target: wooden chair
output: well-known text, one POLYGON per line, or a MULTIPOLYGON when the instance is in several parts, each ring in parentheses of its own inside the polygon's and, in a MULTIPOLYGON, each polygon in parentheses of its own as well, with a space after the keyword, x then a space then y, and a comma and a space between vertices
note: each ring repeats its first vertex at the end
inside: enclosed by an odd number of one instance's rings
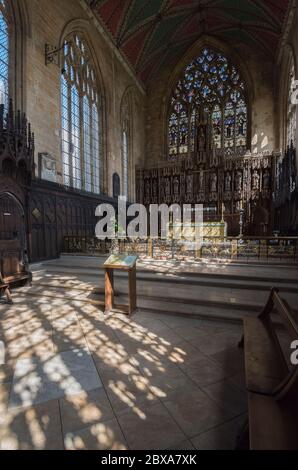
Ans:
POLYGON ((244 319, 244 338, 239 345, 244 345, 246 385, 248 393, 248 424, 250 449, 259 450, 287 450, 298 449, 298 366, 290 363, 291 347, 291 342, 298 339, 298 328, 296 320, 285 300, 280 297, 277 289, 272 289, 266 305, 262 312, 256 317, 249 317, 244 319), (287 350, 283 349, 280 337, 287 331, 287 350), (282 320, 282 324, 277 322, 278 318, 282 320), (273 322, 272 314, 276 316, 273 322))

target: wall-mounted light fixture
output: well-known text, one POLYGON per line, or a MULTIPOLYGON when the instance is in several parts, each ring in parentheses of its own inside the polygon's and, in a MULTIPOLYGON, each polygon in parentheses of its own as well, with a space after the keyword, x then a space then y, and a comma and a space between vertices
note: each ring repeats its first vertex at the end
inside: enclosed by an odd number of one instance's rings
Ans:
POLYGON ((58 66, 59 66, 59 52, 62 50, 63 46, 60 48, 58 48, 47 43, 45 45, 45 65, 47 66, 50 64, 54 64, 58 66))
POLYGON ((47 43, 45 45, 45 63, 47 67, 49 64, 53 64, 59 67, 59 52, 69 43, 65 43, 59 48, 58 48, 47 43))

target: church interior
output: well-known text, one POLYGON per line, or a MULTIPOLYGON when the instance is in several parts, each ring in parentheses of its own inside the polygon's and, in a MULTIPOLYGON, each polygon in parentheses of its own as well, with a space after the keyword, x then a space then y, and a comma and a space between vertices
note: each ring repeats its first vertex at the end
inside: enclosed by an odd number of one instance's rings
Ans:
POLYGON ((297 139, 298 69, 298 5, 294 0, 0 0, 0 450, 294 450, 298 449, 298 175, 297 139), (174 238, 175 219, 169 220, 167 237, 96 237, 97 207, 103 203, 117 210, 119 198, 128 206, 141 203, 148 212, 153 205, 202 206, 201 245, 174 238))

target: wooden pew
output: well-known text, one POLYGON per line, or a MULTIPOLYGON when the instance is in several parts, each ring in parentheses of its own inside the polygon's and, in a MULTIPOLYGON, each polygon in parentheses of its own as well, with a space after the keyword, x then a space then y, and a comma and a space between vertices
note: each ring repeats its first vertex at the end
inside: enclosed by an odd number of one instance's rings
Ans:
POLYGON ((249 448, 256 450, 289 450, 298 449, 298 366, 290 363, 291 350, 290 346, 292 341, 298 339, 298 328, 296 320, 287 303, 279 295, 277 289, 272 289, 266 306, 258 317, 249 317, 244 319, 244 344, 246 385, 248 393, 248 418, 249 448), (282 338, 286 338, 286 351, 283 345, 282 338), (282 324, 277 322, 277 320, 282 320, 282 324), (277 318, 272 318, 273 314, 277 318))
POLYGON ((5 284, 2 279, 2 277, 0 274, 0 297, 1 297, 3 292, 6 297, 6 302, 10 304, 12 303, 12 299, 11 294, 9 289, 8 284, 5 284))
POLYGON ((10 290, 12 288, 30 283, 32 279, 32 275, 24 264, 22 258, 22 252, 19 240, 0 240, 0 276, 1 292, 3 291, 7 298, 7 301, 11 302, 10 290))

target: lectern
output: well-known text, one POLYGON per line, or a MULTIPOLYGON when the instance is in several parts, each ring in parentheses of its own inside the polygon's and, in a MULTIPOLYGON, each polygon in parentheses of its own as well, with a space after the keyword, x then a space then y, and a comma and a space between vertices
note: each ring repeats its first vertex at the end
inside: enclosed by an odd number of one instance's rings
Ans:
POLYGON ((112 255, 105 261, 104 265, 105 272, 105 313, 109 313, 114 307, 114 270, 125 271, 128 273, 128 282, 129 286, 128 293, 128 314, 131 315, 137 309, 136 300, 136 268, 137 256, 127 255, 112 255))

